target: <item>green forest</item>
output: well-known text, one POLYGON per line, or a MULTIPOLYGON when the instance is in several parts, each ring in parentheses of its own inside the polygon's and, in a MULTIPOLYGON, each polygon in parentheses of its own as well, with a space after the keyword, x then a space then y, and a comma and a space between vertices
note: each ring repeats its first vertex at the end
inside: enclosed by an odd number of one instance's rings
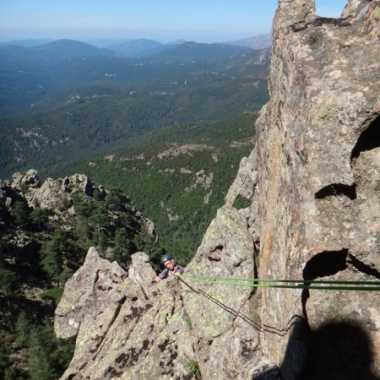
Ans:
POLYGON ((77 192, 59 214, 65 213, 65 222, 60 220, 55 211, 29 207, 22 192, 4 187, 8 199, 12 199, 12 206, 7 205, 0 200, 0 356, 0 378, 7 379, 55 380, 62 374, 71 358, 75 342, 58 340, 54 337, 53 324, 54 310, 61 296, 65 282, 82 264, 89 246, 97 246, 105 252, 110 260, 116 260, 123 266, 127 266, 132 253, 142 250, 150 254, 153 262, 157 262, 162 250, 153 237, 148 235, 135 208, 123 193, 116 190, 107 192, 95 190, 91 197, 77 192), (75 215, 69 214, 69 207, 74 207, 75 215))
MULTIPOLYGON (((32 66, 24 69, 31 71, 35 65, 41 68, 42 63, 55 72, 54 80, 61 80, 66 90, 56 96, 56 86, 44 86, 44 96, 52 102, 39 102, 36 94, 27 112, 20 105, 15 112, 2 112, 0 118, 0 178, 6 178, 16 171, 35 168, 47 175, 58 171, 62 166, 84 159, 90 159, 100 154, 126 147, 131 139, 161 128, 191 124, 202 124, 233 119, 245 112, 257 112, 268 98, 266 77, 268 68, 267 51, 255 51, 236 47, 193 43, 163 51, 155 56, 135 61, 126 60, 119 62, 120 58, 101 55, 84 59, 75 58, 55 61, 51 55, 56 52, 56 46, 36 61, 35 52, 29 59, 34 62, 32 66), (103 76, 117 71, 113 66, 114 60, 118 63, 118 73, 114 79, 103 76), (61 74, 56 65, 63 70, 61 74)), ((15 86, 20 86, 19 90, 11 96, 7 96, 2 100, 7 103, 12 97, 23 98, 23 94, 31 95, 41 78, 13 78, 13 66, 21 68, 27 64, 22 59, 24 52, 11 53, 0 47, 0 57, 4 54, 7 59, 0 61, 0 81, 4 91, 14 91, 15 86)))
POLYGON ((111 156, 101 157, 93 161, 83 161, 65 169, 67 173, 79 172, 87 174, 98 183, 119 188, 126 192, 136 204, 156 225, 159 232, 162 246, 172 253, 181 264, 187 264, 194 254, 208 225, 216 214, 216 210, 223 205, 225 196, 236 175, 241 158, 250 153, 254 143, 254 125, 256 113, 243 115, 236 119, 224 122, 196 125, 185 125, 162 128, 135 139, 126 148, 113 152, 111 156), (177 146, 182 153, 174 156, 167 155, 161 156, 162 152, 169 152, 177 146))

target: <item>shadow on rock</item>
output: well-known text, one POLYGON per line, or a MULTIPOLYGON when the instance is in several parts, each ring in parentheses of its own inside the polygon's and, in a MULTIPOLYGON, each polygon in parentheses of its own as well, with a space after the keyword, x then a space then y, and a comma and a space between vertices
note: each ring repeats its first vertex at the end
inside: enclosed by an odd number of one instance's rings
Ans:
POLYGON ((290 336, 283 363, 277 371, 269 371, 253 378, 256 380, 360 380, 380 380, 373 372, 374 356, 372 342, 367 332, 358 323, 350 321, 338 321, 328 322, 312 332, 305 320, 300 319, 295 326, 290 336))
POLYGON ((326 379, 339 380, 380 380, 372 371, 374 360, 374 356, 372 342, 368 334, 360 325, 355 322, 347 321, 339 321, 327 323, 311 333, 309 338, 307 354, 305 360, 305 366, 299 379, 318 380, 326 379))

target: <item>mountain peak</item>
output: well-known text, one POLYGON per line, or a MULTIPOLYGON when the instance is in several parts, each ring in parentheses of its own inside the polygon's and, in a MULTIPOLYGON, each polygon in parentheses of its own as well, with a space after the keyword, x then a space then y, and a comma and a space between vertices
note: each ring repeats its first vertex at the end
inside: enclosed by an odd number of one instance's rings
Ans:
POLYGON ((110 50, 98 48, 90 44, 83 42, 75 40, 69 39, 60 39, 32 48, 34 52, 39 54, 50 55, 49 59, 54 60, 82 57, 113 55, 113 54, 110 50))

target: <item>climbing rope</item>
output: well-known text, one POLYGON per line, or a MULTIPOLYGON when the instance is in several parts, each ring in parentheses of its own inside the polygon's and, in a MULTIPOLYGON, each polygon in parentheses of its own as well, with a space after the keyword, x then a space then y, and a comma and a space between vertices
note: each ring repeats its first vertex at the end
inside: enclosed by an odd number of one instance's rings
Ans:
POLYGON ((266 279, 236 278, 196 276, 184 273, 184 278, 198 284, 218 284, 237 287, 248 288, 264 288, 287 289, 325 290, 338 291, 380 291, 380 281, 348 281, 336 280, 338 281, 330 280, 286 280, 266 279))
POLYGON ((299 320, 303 320, 303 317, 298 315, 294 315, 288 322, 287 326, 284 328, 280 328, 266 324, 266 323, 259 322, 248 316, 242 313, 240 310, 238 311, 226 305, 222 302, 216 298, 212 296, 205 291, 199 288, 195 288, 186 281, 182 276, 178 275, 178 279, 188 288, 193 292, 204 297, 208 300, 224 310, 234 316, 235 319, 240 318, 254 328, 258 332, 266 332, 280 336, 286 336, 290 330, 299 320))
POLYGON ((281 336, 286 336, 297 321, 304 320, 304 317, 295 314, 288 322, 286 328, 280 328, 256 321, 252 318, 228 306, 202 289, 196 288, 187 281, 191 280, 193 283, 204 284, 220 284, 255 289, 255 288, 298 289, 307 290, 311 289, 320 290, 333 290, 356 291, 380 291, 380 281, 347 281, 317 280, 313 281, 291 280, 281 280, 259 279, 214 277, 196 276, 185 273, 185 275, 177 275, 178 279, 188 288, 195 293, 204 297, 235 317, 243 320, 254 328, 257 332, 265 332, 281 336))
POLYGON ((215 277, 197 276, 186 273, 183 275, 177 275, 180 281, 193 292, 204 297, 208 300, 234 316, 235 319, 240 318, 250 325, 258 332, 265 332, 281 336, 286 336, 297 321, 304 320, 304 317, 295 314, 288 322, 286 327, 280 328, 256 321, 252 318, 228 306, 202 289, 193 287, 192 283, 197 284, 210 285, 214 284, 228 286, 255 289, 260 288, 308 290, 339 291, 363 291, 367 292, 376 291, 380 291, 380 281, 353 281, 331 280, 287 280, 265 279, 242 278, 226 277, 215 277))

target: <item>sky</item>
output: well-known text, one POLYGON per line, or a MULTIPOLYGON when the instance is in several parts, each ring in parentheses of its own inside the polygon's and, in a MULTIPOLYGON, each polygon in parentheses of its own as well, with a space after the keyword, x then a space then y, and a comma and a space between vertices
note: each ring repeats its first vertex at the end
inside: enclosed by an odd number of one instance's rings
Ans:
MULTIPOLYGON (((272 20, 278 0, 0 0, 0 39, 5 40, 15 39, 46 38, 107 39, 151 38, 163 41, 170 41, 180 39, 193 40, 207 42, 232 40, 270 32, 272 20)), ((344 6, 346 0, 317 0, 317 13, 324 16, 338 16, 344 6)))

